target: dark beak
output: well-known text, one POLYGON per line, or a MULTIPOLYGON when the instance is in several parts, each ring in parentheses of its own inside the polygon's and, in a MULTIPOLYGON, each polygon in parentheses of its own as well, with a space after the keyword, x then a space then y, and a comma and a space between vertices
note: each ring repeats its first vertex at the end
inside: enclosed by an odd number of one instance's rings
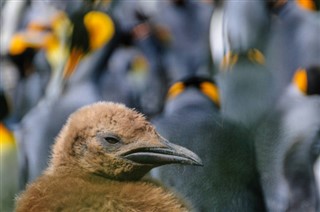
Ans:
POLYGON ((203 166, 201 159, 197 155, 191 151, 185 148, 178 145, 173 144, 165 140, 161 141, 162 147, 149 147, 137 148, 122 154, 122 157, 137 163, 149 165, 158 166, 175 163, 180 164, 192 165, 203 166))

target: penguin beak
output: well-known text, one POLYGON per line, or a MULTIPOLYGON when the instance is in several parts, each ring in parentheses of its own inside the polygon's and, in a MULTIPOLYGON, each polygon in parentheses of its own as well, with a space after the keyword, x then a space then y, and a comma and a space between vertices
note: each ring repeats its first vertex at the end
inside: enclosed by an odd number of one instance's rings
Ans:
POLYGON ((185 148, 178 145, 173 144, 163 139, 161 142, 161 146, 157 147, 149 147, 137 148, 126 152, 122 154, 122 157, 137 163, 148 165, 159 166, 167 164, 174 164, 172 163, 190 165, 203 166, 202 161, 196 154, 189 150, 185 148))
POLYGON ((77 67, 77 66, 83 57, 84 56, 84 52, 81 49, 75 48, 73 49, 72 49, 69 57, 65 67, 64 70, 63 74, 64 78, 68 78, 72 75, 74 71, 77 67))

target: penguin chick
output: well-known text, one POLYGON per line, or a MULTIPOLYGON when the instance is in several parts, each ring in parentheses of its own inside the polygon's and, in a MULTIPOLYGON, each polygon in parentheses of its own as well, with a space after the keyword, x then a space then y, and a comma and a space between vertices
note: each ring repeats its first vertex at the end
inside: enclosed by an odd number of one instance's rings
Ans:
POLYGON ((142 115, 135 111, 127 108, 121 104, 101 102, 80 109, 71 115, 57 138, 53 147, 52 156, 49 166, 42 175, 34 182, 28 185, 26 190, 17 198, 16 207, 16 212, 29 211, 78 211, 82 210, 103 211, 188 211, 185 203, 163 187, 150 182, 140 180, 149 170, 157 166, 173 163, 196 165, 202 165, 201 159, 194 153, 182 147, 170 143, 160 136, 154 128, 142 115))

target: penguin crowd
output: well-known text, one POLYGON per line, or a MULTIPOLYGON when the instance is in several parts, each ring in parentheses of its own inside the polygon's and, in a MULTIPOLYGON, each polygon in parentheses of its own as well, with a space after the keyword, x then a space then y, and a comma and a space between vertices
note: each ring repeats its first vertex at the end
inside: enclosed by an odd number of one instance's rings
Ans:
POLYGON ((262 0, 258 1, 210 0, 167 0, 159 1, 131 0, 15 1, 5 0, 1 2, 0 49, 0 163, 0 211, 8 212, 45 211, 122 211, 263 212, 320 212, 320 0, 262 0))

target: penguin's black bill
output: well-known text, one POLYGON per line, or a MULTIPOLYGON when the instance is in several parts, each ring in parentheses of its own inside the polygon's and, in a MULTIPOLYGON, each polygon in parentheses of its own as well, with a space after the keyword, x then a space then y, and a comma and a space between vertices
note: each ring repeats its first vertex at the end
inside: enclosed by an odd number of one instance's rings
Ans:
POLYGON ((134 162, 142 164, 158 166, 168 164, 174 164, 172 163, 190 165, 203 166, 202 161, 196 154, 189 150, 183 147, 166 142, 164 147, 152 147, 138 148, 134 150, 127 152, 122 155, 125 158, 134 162))

